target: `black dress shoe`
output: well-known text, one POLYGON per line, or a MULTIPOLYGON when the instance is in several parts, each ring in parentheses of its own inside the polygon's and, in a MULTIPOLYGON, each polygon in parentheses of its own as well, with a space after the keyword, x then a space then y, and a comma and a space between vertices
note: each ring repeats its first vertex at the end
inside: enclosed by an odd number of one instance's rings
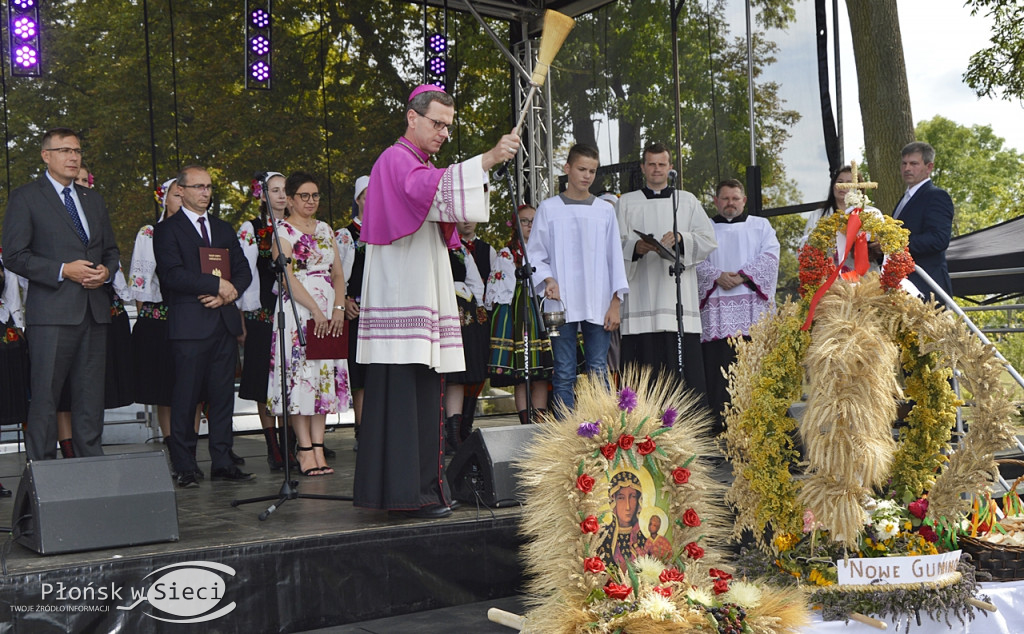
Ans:
POLYGON ((452 510, 447 506, 437 504, 433 504, 414 510, 393 510, 388 513, 400 517, 408 518, 429 519, 436 519, 448 517, 452 514, 452 510))
POLYGON ((199 488, 199 483, 194 472, 186 471, 177 475, 176 480, 177 486, 180 488, 199 488))
POLYGON ((462 506, 460 502, 457 500, 452 499, 448 505, 448 508, 452 510, 453 511, 458 509, 462 506))
POLYGON ((12 492, 11 490, 6 488, 1 484, 0 485, 0 497, 4 497, 5 498, 10 497, 12 496, 12 492))
POLYGON ((237 455, 233 450, 229 450, 229 454, 230 458, 234 465, 245 465, 245 459, 237 455))
POLYGON ((211 472, 211 480, 214 481, 224 480, 229 481, 246 481, 251 480, 254 478, 253 474, 243 472, 235 466, 225 469, 213 469, 211 472))

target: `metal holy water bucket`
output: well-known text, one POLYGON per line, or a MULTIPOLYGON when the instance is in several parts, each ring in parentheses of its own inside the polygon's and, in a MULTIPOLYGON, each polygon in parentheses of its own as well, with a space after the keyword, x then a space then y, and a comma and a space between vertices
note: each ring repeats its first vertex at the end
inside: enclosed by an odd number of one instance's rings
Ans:
POLYGON ((560 299, 547 298, 543 298, 540 302, 543 322, 548 332, 548 337, 559 337, 558 328, 566 324, 565 305, 560 299), (548 311, 544 310, 544 305, 547 300, 557 301, 561 307, 561 310, 548 311))

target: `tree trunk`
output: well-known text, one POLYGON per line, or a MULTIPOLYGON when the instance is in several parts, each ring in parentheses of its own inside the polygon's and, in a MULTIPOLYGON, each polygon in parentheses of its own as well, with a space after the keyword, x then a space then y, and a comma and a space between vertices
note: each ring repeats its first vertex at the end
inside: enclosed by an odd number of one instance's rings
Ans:
POLYGON ((900 175, 900 151, 905 144, 914 141, 914 129, 896 0, 847 0, 856 65, 866 156, 872 180, 879 183, 879 189, 869 194, 877 207, 886 213, 892 213, 906 189, 900 175))

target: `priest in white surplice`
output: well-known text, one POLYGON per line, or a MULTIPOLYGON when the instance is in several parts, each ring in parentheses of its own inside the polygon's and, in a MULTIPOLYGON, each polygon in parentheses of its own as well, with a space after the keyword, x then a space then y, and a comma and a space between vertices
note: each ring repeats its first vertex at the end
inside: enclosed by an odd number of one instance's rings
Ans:
POLYGON ((780 245, 775 232, 767 219, 749 215, 743 211, 746 203, 743 186, 738 180, 730 179, 718 183, 714 203, 720 213, 712 219, 718 247, 697 269, 702 325, 702 343, 707 377, 708 401, 717 418, 716 432, 722 430, 721 410, 729 400, 727 381, 721 372, 737 358, 728 337, 749 335, 750 326, 773 311, 778 274, 780 245))
POLYGON ((487 171, 500 162, 513 158, 519 147, 519 136, 507 134, 488 152, 441 170, 430 161, 449 137, 454 114, 454 100, 438 86, 417 86, 410 96, 406 112, 407 129, 403 137, 380 155, 372 170, 363 215, 361 240, 367 243, 358 333, 357 362, 367 364, 365 396, 354 484, 354 505, 400 512, 416 517, 445 517, 451 513, 451 496, 443 472, 441 374, 463 370, 465 365, 456 297, 447 249, 460 246, 455 222, 489 220, 487 171))
POLYGON ((697 292, 696 266, 717 247, 712 223, 695 197, 687 191, 676 190, 678 235, 673 233, 673 189, 667 181, 672 165, 669 150, 662 143, 650 143, 644 150, 640 164, 647 185, 640 190, 625 194, 619 199, 617 211, 623 254, 630 291, 623 304, 621 354, 623 366, 632 363, 651 366, 656 376, 662 372, 678 373, 678 328, 675 281, 668 271, 673 262, 660 257, 654 248, 640 239, 636 232, 651 235, 670 251, 678 240, 681 248, 681 262, 685 268, 681 277, 681 294, 683 313, 683 378, 686 386, 702 396, 705 391, 705 375, 700 343, 701 324, 697 292))

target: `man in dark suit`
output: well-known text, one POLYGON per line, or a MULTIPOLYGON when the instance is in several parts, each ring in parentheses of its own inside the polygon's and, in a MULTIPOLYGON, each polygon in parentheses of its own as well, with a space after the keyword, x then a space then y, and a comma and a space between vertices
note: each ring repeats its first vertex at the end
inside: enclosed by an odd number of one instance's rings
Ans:
POLYGON ((31 398, 26 431, 26 451, 29 461, 56 458, 57 435, 56 408, 65 379, 70 381, 74 454, 80 457, 102 455, 106 338, 111 316, 109 283, 118 267, 119 252, 103 199, 96 191, 73 184, 81 164, 82 149, 78 134, 69 128, 56 128, 43 134, 41 156, 48 169, 39 180, 15 189, 11 194, 5 214, 3 230, 3 248, 6 267, 29 280, 26 303, 27 337, 30 341, 31 398))
MULTIPOLYGON (((948 294, 952 293, 945 253, 951 238, 954 209, 953 203, 948 193, 931 182, 930 176, 934 168, 935 149, 927 143, 913 142, 902 148, 901 173, 908 189, 893 214, 894 218, 902 221, 905 228, 909 230, 909 251, 915 262, 948 294)), ((907 278, 927 297, 933 292, 932 288, 915 272, 907 278)))
POLYGON ((212 193, 211 177, 204 167, 188 166, 176 177, 182 200, 181 211, 155 226, 154 249, 162 292, 169 305, 169 335, 174 350, 175 378, 171 409, 171 433, 167 443, 179 488, 198 487, 196 455, 197 435, 194 428, 194 416, 201 394, 205 393, 209 408, 209 450, 212 463, 211 480, 249 480, 252 474, 242 472, 231 460, 235 369, 237 361, 237 338, 242 332, 241 316, 233 301, 251 284, 251 273, 234 231, 229 224, 206 213, 212 193), (202 273, 201 246, 227 250, 231 281, 212 273, 202 273))

